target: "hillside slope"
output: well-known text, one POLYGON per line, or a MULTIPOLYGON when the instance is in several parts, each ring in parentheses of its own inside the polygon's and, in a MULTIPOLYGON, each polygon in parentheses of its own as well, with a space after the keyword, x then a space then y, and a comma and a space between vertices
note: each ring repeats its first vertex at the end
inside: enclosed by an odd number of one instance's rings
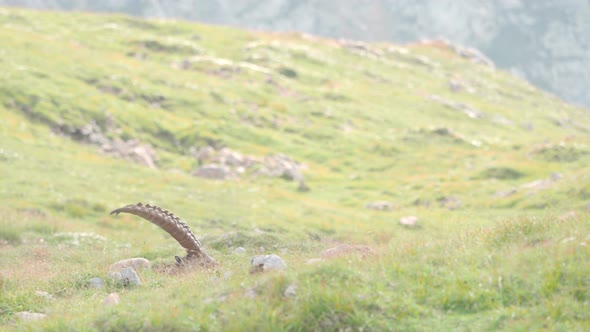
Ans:
POLYGON ((76 0, 0 0, 0 5, 26 6, 31 8, 125 13, 142 17, 179 18, 204 22, 275 31, 299 31, 331 37, 370 41, 412 42, 423 39, 444 38, 460 44, 475 47, 487 55, 501 68, 512 71, 536 85, 560 96, 567 101, 588 107, 590 103, 590 98, 587 93, 590 73, 587 54, 590 43, 588 28, 590 5, 586 0, 572 0, 568 1, 548 0, 529 2, 517 0, 487 0, 458 2, 450 0, 427 0, 419 1, 397 0, 377 0, 369 2, 356 0, 324 1, 274 0, 259 1, 241 0, 178 0, 173 3, 162 1, 107 1, 95 2, 76 0))
POLYGON ((590 115, 478 60, 477 56, 441 43, 405 46, 343 42, 303 35, 261 33, 171 21, 146 21, 123 16, 55 13, 0 9, 0 173, 0 247, 0 322, 4 328, 128 330, 166 329, 243 330, 432 329, 466 327, 494 328, 539 327, 582 328, 587 320, 588 286, 587 271, 590 187, 588 174, 590 115), (174 276, 148 271, 141 275, 144 285, 132 289, 113 282, 100 291, 87 287, 89 278, 106 276, 106 267, 119 259, 141 256, 157 262, 169 261, 182 250, 161 231, 132 217, 108 217, 108 210, 139 201, 170 209, 187 221, 222 265, 217 271, 200 271, 174 276), (353 255, 308 266, 305 262, 339 243, 369 244, 378 254, 367 259, 353 255), (249 257, 261 253, 280 253, 290 268, 283 274, 248 275, 249 257), (214 180, 190 175, 210 163, 231 169, 230 180, 214 180), (20 310, 48 313, 46 320, 22 325, 14 317, 20 310), (272 174, 270 162, 280 160, 299 167, 295 173, 272 174), (100 300, 110 292, 120 292, 122 305, 104 308, 100 300), (127 143, 140 164, 128 160, 112 150, 127 143), (226 159, 210 161, 203 151, 216 155, 233 151, 239 166, 226 159), (419 227, 401 227, 399 218, 417 215, 419 227), (387 201, 393 209, 382 211, 365 208, 368 203, 387 201), (283 296, 288 285, 298 286, 295 299, 283 296), (308 191, 296 190, 301 171, 308 191), (232 253, 239 246, 246 248, 247 258, 232 253), (34 295, 37 290, 50 292, 52 299, 34 295), (253 159, 251 167, 240 160, 253 159))

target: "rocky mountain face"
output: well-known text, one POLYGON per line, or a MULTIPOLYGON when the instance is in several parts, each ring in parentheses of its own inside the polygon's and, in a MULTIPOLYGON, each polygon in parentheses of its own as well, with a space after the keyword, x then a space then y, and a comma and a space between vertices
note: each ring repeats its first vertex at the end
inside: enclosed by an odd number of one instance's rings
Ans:
POLYGON ((552 92, 573 103, 590 106, 590 94, 586 93, 590 86, 590 3, 586 0, 350 0, 327 1, 321 0, 269 0, 265 1, 243 0, 179 0, 172 2, 153 0, 134 1, 130 0, 97 2, 81 0, 0 0, 0 5, 22 6, 53 9, 124 12, 133 15, 151 17, 171 17, 266 30, 295 30, 332 37, 373 41, 411 42, 422 39, 446 39, 452 42, 477 48, 492 59, 498 67, 509 70, 542 88, 552 92))

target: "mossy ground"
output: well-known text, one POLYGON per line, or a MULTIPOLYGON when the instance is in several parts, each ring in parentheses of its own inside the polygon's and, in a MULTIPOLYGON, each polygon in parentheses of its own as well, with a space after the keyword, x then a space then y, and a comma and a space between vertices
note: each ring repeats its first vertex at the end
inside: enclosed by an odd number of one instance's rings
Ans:
POLYGON ((590 215, 584 209, 590 201, 590 115, 507 74, 460 58, 444 46, 368 44, 362 46, 302 35, 256 32, 173 21, 145 21, 124 16, 41 12, 0 8, 0 310, 0 328, 8 330, 178 330, 420 330, 589 330, 590 215), (163 231, 133 216, 110 217, 109 210, 137 201, 161 205, 187 221, 222 267, 215 271, 200 271, 172 276, 147 271, 142 273, 143 286, 132 288, 109 282, 103 290, 90 289, 86 281, 95 276, 106 278, 106 267, 120 259, 140 256, 162 263, 183 252, 163 231), (309 192, 298 192, 294 183, 278 179, 249 178, 220 182, 189 176, 198 163, 188 151, 203 145, 225 146, 240 152, 260 156, 280 152, 306 164, 309 192), (159 156, 157 170, 99 154, 97 146, 76 142, 59 132, 80 127, 94 120, 109 138, 137 139, 154 145, 159 156), (245 247, 249 255, 278 252, 290 266, 285 273, 249 275, 249 257, 231 254, 236 245, 245 247), (353 256, 308 266, 305 262, 336 243, 370 244, 379 254, 366 260, 353 256), (27 323, 16 322, 13 313, 20 311, 47 312, 47 320, 27 323), (367 210, 366 202, 388 200, 397 206, 389 212, 367 210), (121 304, 105 308, 100 302, 110 292, 120 292, 121 304), (419 228, 403 228, 397 221, 407 215, 419 216, 419 228), (484 115, 474 118, 440 100, 466 105, 484 115), (460 208, 451 211, 439 203, 450 196, 461 200, 460 208), (553 172, 563 176, 540 189, 525 185, 550 178, 553 172), (100 236, 73 242, 70 233, 92 233, 100 236), (287 299, 283 293, 289 284, 297 284, 297 296, 287 299), (457 92, 448 87, 451 79, 469 87, 457 92), (51 293, 52 300, 34 295, 37 290, 51 293))

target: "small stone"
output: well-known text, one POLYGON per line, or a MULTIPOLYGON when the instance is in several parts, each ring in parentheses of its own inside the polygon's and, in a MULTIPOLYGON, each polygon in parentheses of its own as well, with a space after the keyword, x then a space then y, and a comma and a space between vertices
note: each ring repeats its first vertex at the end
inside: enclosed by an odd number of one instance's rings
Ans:
POLYGON ((286 288, 283 295, 287 298, 292 298, 296 297, 297 289, 297 285, 296 283, 292 283, 286 288))
POLYGON ((102 305, 106 305, 110 306, 119 304, 120 300, 120 297, 118 293, 111 293, 105 297, 102 302, 104 304, 102 305))
POLYGON ((400 219, 400 224, 404 226, 411 227, 415 227, 418 220, 418 217, 414 216, 408 216, 400 219))
POLYGON ((122 260, 115 263, 109 266, 108 271, 116 272, 122 270, 120 269, 131 267, 138 271, 144 269, 150 269, 151 265, 150 261, 144 258, 139 257, 137 258, 131 258, 122 260))
POLYGON ((273 254, 268 255, 264 255, 256 256, 251 259, 251 268, 250 273, 263 272, 274 270, 284 270, 287 266, 283 259, 277 255, 273 254))
POLYGON ((47 314, 37 313, 24 311, 22 312, 18 312, 13 315, 22 321, 27 321, 38 320, 46 318, 47 314))
POLYGON ((235 248, 232 252, 232 253, 237 255, 241 255, 246 253, 246 249, 242 247, 239 247, 235 248))
POLYGON ((94 277, 89 280, 89 283, 90 287, 99 289, 105 286, 105 281, 98 277, 94 277))

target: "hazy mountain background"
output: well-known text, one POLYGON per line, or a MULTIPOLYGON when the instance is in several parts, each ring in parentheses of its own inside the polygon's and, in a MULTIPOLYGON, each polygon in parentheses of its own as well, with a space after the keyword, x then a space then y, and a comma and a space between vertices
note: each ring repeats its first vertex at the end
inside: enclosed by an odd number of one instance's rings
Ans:
POLYGON ((444 38, 457 43, 478 48, 489 57, 501 68, 509 70, 542 88, 552 92, 573 103, 590 106, 590 96, 587 92, 590 87, 590 2, 586 0, 372 0, 268 0, 264 1, 242 0, 180 0, 167 2, 155 0, 116 0, 105 1, 69 0, 0 0, 0 5, 66 10, 121 12, 143 17, 169 17, 269 30, 295 30, 332 37, 374 41, 410 42, 426 38, 444 38))

